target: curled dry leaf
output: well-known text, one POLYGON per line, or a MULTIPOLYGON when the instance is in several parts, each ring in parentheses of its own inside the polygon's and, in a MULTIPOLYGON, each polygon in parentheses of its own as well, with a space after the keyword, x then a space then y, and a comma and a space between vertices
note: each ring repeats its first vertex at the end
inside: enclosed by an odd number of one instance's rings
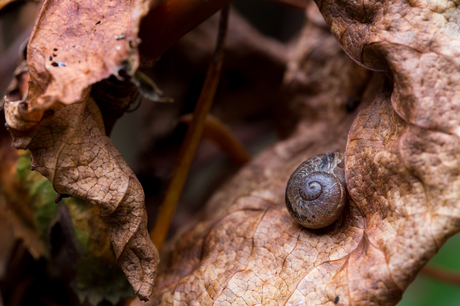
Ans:
POLYGON ((437 251, 448 238, 460 230, 459 186, 460 182, 458 153, 460 149, 458 116, 460 107, 458 68, 459 25, 458 21, 459 11, 455 3, 447 1, 424 1, 370 2, 363 5, 348 1, 337 3, 330 1, 317 1, 318 5, 335 35, 340 41, 343 47, 355 60, 372 69, 379 70, 390 70, 395 85, 377 96, 373 103, 358 116, 349 135, 347 151, 346 173, 349 192, 357 207, 366 218, 367 226, 363 237, 367 240, 361 249, 376 270, 357 270, 349 296, 358 301, 365 301, 369 304, 394 304, 419 270, 437 251))
MULTIPOLYGON (((99 216, 99 207, 73 197, 66 198, 58 204, 55 203, 56 194, 50 181, 37 172, 30 169, 30 152, 22 150, 18 154, 16 150, 11 147, 10 141, 1 141, 0 154, 2 161, 0 168, 0 184, 1 188, 0 201, 1 212, 0 218, 4 217, 7 227, 11 225, 15 237, 20 238, 36 260, 43 256, 50 260, 54 269, 62 271, 62 266, 69 270, 68 274, 74 276, 75 290, 82 304, 87 297, 91 305, 96 305, 105 298, 115 304, 122 298, 133 297, 133 291, 124 274, 117 265, 111 246, 110 235, 105 225, 99 216), (68 252, 78 254, 78 259, 71 262, 63 260, 59 255, 61 248, 70 247, 75 248, 68 252), (62 235, 67 244, 65 246, 56 241, 56 235, 62 235), (55 229, 58 222, 60 230, 55 229), (65 216, 70 217, 67 221, 65 216), (64 204, 67 210, 63 209, 64 204)), ((9 238, 1 237, 7 243, 9 238)))
MULTIPOLYGON (((215 213, 205 222, 182 235, 175 245, 168 265, 159 276, 153 305, 187 304, 252 305, 264 304, 301 305, 395 305, 423 265, 433 256, 446 239, 460 230, 459 181, 458 96, 458 41, 459 36, 458 11, 455 3, 446 1, 381 1, 367 2, 339 1, 316 1, 327 23, 345 51, 358 63, 374 70, 382 71, 390 78, 378 93, 372 90, 383 83, 375 77, 363 94, 364 108, 356 118, 348 135, 346 154, 346 177, 350 196, 347 207, 341 219, 325 229, 310 230, 296 226, 284 207, 284 191, 289 174, 305 158, 321 152, 334 151, 344 143, 351 116, 342 115, 325 127, 319 122, 309 125, 310 131, 320 132, 320 136, 294 134, 288 139, 256 158, 225 188, 216 194, 209 204, 215 213), (309 146, 292 145, 302 139, 313 137, 309 146)), ((337 61, 336 67, 345 62, 330 56, 329 61, 337 61)), ((322 99, 324 107, 329 102, 322 99)))
POLYGON ((105 225, 99 216, 101 211, 98 206, 90 204, 74 197, 62 199, 70 215, 74 238, 77 242, 79 255, 76 261, 75 270, 74 289, 82 304, 86 298, 91 305, 97 305, 104 299, 115 305, 119 300, 133 297, 133 292, 131 287, 122 271, 116 264, 116 260, 112 250, 110 235, 105 225))
MULTIPOLYGON (((32 167, 50 180, 57 193, 70 195, 101 206, 101 217, 106 224, 110 233, 113 247, 118 263, 122 268, 138 296, 147 300, 151 293, 158 262, 158 255, 155 248, 151 242, 146 227, 147 217, 144 206, 144 194, 140 184, 110 140, 105 134, 100 112, 94 100, 86 93, 82 101, 68 105, 57 105, 47 110, 46 115, 30 133, 9 129, 14 138, 13 144, 16 148, 29 149, 32 153, 32 167)), ((8 122, 9 110, 21 102, 10 102, 6 100, 5 107, 8 122)))
POLYGON ((56 102, 68 104, 81 100, 83 90, 89 86, 112 75, 118 75, 119 69, 126 69, 127 75, 133 75, 138 66, 137 46, 139 42, 137 36, 140 20, 148 11, 152 0, 142 0, 130 1, 122 0, 103 2, 85 1, 77 2, 68 0, 62 1, 47 0, 43 4, 30 39, 28 47, 28 63, 31 81, 29 91, 31 102, 35 108, 48 108, 56 102))
POLYGON ((100 111, 95 101, 88 96, 92 85, 112 75, 118 76, 120 70, 129 75, 133 75, 138 66, 137 36, 140 20, 148 11, 154 1, 144 0, 129 1, 121 0, 105 2, 85 1, 59 1, 45 0, 42 6, 29 42, 27 52, 27 66, 30 77, 27 100, 15 102, 5 99, 5 114, 8 127, 14 138, 13 145, 17 148, 29 149, 32 153, 32 167, 50 180, 58 193, 71 195, 101 207, 101 217, 108 227, 117 260, 137 294, 142 300, 147 300, 151 294, 159 255, 150 240, 146 228, 147 218, 144 207, 144 194, 140 183, 106 135, 100 111))
POLYGON ((332 303, 339 296, 340 303, 347 303, 347 287, 344 283, 330 284, 335 280, 346 275, 347 254, 358 244, 364 227, 363 218, 351 218, 358 213, 349 207, 345 213, 347 217, 326 230, 312 231, 300 228, 290 216, 284 205, 284 193, 289 176, 296 167, 309 156, 323 152, 334 151, 345 145, 346 135, 356 113, 348 113, 345 106, 349 98, 361 94, 367 82, 368 73, 350 60, 327 31, 310 22, 305 29, 300 45, 305 54, 300 54, 289 64, 291 75, 285 80, 294 93, 289 92, 291 116, 300 122, 289 138, 255 158, 227 185, 213 196, 207 207, 208 220, 182 235, 171 245, 172 251, 164 257, 170 260, 166 266, 165 261, 156 283, 156 290, 149 305, 195 304, 200 305, 221 305, 238 304, 242 305, 299 304, 311 305, 332 303), (314 93, 302 92, 302 88, 318 88, 319 84, 323 90, 314 93), (323 65, 328 59, 336 64, 323 65), (309 43, 311 38, 323 44, 309 43), (327 123, 323 118, 331 118, 327 123))
POLYGON ((29 92, 29 106, 15 110, 14 114, 17 119, 14 128, 21 130, 30 129, 41 120, 44 111, 56 103, 70 104, 81 100, 84 90, 97 82, 107 78, 111 75, 118 75, 121 69, 128 75, 133 75, 139 64, 137 47, 140 42, 137 36, 141 18, 148 12, 153 0, 143 0, 131 1, 121 0, 105 2, 84 1, 76 2, 68 0, 62 1, 45 0, 42 6, 30 38, 27 50, 27 64, 30 75, 29 92))

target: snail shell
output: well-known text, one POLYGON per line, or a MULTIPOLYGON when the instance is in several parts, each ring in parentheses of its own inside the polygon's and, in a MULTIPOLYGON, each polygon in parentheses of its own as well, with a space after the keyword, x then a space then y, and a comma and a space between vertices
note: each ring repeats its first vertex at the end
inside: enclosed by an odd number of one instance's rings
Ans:
POLYGON ((303 162, 292 174, 288 182, 285 195, 286 206, 289 212, 296 222, 305 227, 313 229, 323 228, 333 223, 342 213, 345 206, 347 197, 346 190, 345 175, 343 167, 339 166, 344 158, 344 153, 331 152, 317 155, 303 162))

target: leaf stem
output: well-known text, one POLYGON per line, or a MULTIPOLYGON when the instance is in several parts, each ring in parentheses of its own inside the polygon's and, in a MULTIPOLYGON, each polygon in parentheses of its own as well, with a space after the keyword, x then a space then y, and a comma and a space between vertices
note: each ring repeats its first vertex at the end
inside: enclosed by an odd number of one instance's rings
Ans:
POLYGON ((421 274, 449 283, 459 286, 460 284, 460 274, 457 272, 452 271, 438 267, 433 266, 431 265, 427 265, 429 266, 425 266, 421 271, 421 274))
POLYGON ((166 195, 160 207, 159 214, 155 225, 151 233, 151 238, 156 247, 160 251, 169 229, 170 225, 172 219, 192 162, 198 145, 202 136, 207 115, 212 104, 220 77, 224 50, 224 43, 227 31, 229 11, 229 7, 222 8, 217 44, 213 59, 209 67, 203 87, 195 109, 192 121, 180 150, 179 155, 176 161, 172 177, 167 188, 166 195))
MULTIPOLYGON (((248 162, 251 158, 250 154, 247 151, 243 144, 234 135, 224 123, 220 119, 216 117, 209 113, 206 118, 204 123, 203 138, 210 140, 219 146, 222 151, 226 153, 233 162, 238 165, 241 166, 248 162)), ((193 118, 192 114, 187 114, 180 118, 179 122, 184 123, 190 125, 193 118)))

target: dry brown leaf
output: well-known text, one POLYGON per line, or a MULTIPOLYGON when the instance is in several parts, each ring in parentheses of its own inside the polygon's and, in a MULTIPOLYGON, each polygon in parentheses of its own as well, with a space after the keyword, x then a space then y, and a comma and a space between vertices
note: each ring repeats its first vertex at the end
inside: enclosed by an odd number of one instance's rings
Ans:
POLYGON ((39 14, 29 42, 27 51, 28 57, 27 62, 30 75, 29 96, 30 105, 14 111, 17 118, 15 128, 21 130, 32 128, 43 117, 43 111, 56 103, 70 104, 81 100, 84 90, 93 84, 114 75, 118 76, 119 71, 123 70, 129 75, 133 75, 139 64, 137 47, 140 41, 137 37, 140 20, 148 11, 153 0, 143 0, 131 1, 121 0, 106 2, 86 1, 82 2, 46 0, 43 4, 39 14))
MULTIPOLYGON (((348 136, 346 167, 348 187, 351 198, 342 219, 331 226, 321 230, 309 230, 296 225, 284 207, 284 190, 289 175, 302 160, 317 153, 336 150, 344 142, 351 116, 336 112, 337 117, 327 122, 315 121, 318 117, 327 119, 327 114, 312 113, 310 118, 315 124, 301 124, 294 135, 258 157, 210 201, 212 218, 182 235, 174 246, 169 264, 159 276, 157 286, 158 290, 151 305, 190 304, 217 305, 395 305, 423 265, 433 256, 446 239, 460 230, 459 175, 458 102, 456 96, 458 84, 458 10, 454 2, 393 2, 317 1, 329 26, 347 52, 359 63, 375 70, 389 71, 395 82, 389 80, 378 94, 373 91, 380 82, 376 77, 364 94, 363 101, 374 100, 356 118, 348 136)), ((300 111, 323 108, 326 113, 333 97, 324 92, 316 93, 300 111)), ((313 70, 315 50, 309 49, 310 67, 305 86, 314 84, 315 76, 321 69, 313 70)), ((336 64, 329 72, 341 72, 343 62, 337 56, 327 58, 336 64)), ((333 78, 341 78, 336 74, 328 74, 333 78)), ((353 73, 341 77, 348 80, 353 73)), ((323 83, 333 82, 324 77, 323 83)))
MULTIPOLYGON (((301 122, 290 138, 278 144, 253 160, 226 187, 215 194, 207 206, 209 219, 182 235, 172 247, 172 252, 164 257, 170 261, 159 275, 151 305, 191 304, 204 305, 226 305, 233 304, 246 305, 295 304, 300 302, 309 305, 332 303, 339 296, 339 304, 347 302, 347 287, 344 283, 329 284, 330 280, 345 276, 346 254, 358 245, 364 225, 362 219, 344 218, 342 223, 322 231, 310 231, 297 226, 284 206, 284 191, 291 172, 306 158, 317 153, 336 150, 345 145, 346 134, 353 120, 353 115, 348 113, 345 106, 349 98, 363 92, 362 88, 367 82, 367 71, 354 64, 342 51, 329 32, 310 23, 305 31, 301 45, 305 54, 300 54, 290 63, 291 75, 286 81, 294 93, 290 105, 293 109, 291 115, 301 122), (319 84, 324 89, 314 94, 298 90, 309 86, 317 88, 319 84), (327 59, 333 59, 335 64, 323 66, 327 59), (308 42, 313 37, 314 41, 322 41, 320 45, 308 42), (330 133, 332 125, 336 133, 330 133)), ((349 208, 345 214, 352 216, 357 213, 349 208)))
POLYGON ((44 2, 33 31, 28 47, 28 65, 31 76, 30 99, 33 103, 37 99, 35 107, 46 108, 57 102, 68 104, 81 100, 83 90, 89 86, 113 74, 117 76, 120 69, 126 69, 128 74, 132 75, 137 68, 138 62, 137 46, 139 42, 137 36, 140 20, 148 11, 151 0, 144 0, 130 1, 122 0, 103 2, 88 1, 76 2, 67 0, 61 1, 48 0, 44 2))
POLYGON ((133 75, 138 66, 137 35, 140 20, 148 11, 153 0, 95 2, 91 1, 56 1, 46 0, 43 4, 30 39, 27 52, 27 66, 30 77, 27 101, 12 102, 5 98, 5 112, 7 124, 14 138, 13 146, 32 151, 32 167, 50 180, 58 193, 71 195, 101 206, 101 217, 108 227, 117 260, 137 294, 142 300, 147 300, 151 294, 159 255, 150 240, 146 229, 147 219, 144 207, 144 193, 137 179, 106 135, 100 111, 95 101, 88 97, 92 84, 124 71, 127 75, 133 75))
POLYGON ((410 2, 400 1, 359 5, 349 2, 339 5, 329 2, 318 3, 337 37, 341 37, 342 45, 353 57, 372 69, 390 69, 394 80, 394 87, 382 92, 368 108, 357 118, 349 135, 346 169, 348 189, 358 208, 366 218, 367 226, 365 232, 369 245, 365 250, 367 256, 373 260, 373 266, 382 268, 374 271, 358 271, 354 287, 349 291, 354 300, 367 300, 370 305, 393 304, 423 266, 438 250, 447 239, 460 230, 460 212, 458 187, 460 183, 458 154, 460 149, 458 116, 459 110, 458 52, 459 37, 458 8, 453 2, 446 1, 436 2, 424 1, 410 2), (333 18, 332 11, 343 13, 333 18))
MULTIPOLYGON (((47 111, 47 116, 29 133, 9 129, 14 137, 13 145, 17 148, 29 149, 32 153, 32 167, 50 180, 58 193, 74 196, 101 207, 101 217, 108 227, 117 261, 122 268, 138 296, 147 300, 151 292, 158 262, 158 254, 150 240, 146 227, 147 217, 144 206, 144 194, 140 184, 110 140, 105 134, 100 111, 92 98, 88 98, 88 91, 82 101, 68 105, 56 105, 47 111)), ((9 110, 24 102, 10 102, 6 100, 5 107, 8 122, 9 110)))

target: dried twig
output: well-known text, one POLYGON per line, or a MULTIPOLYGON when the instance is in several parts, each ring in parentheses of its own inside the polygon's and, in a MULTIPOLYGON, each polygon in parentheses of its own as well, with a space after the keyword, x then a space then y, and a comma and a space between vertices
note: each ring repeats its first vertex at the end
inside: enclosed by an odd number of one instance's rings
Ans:
MULTIPOLYGON (((248 162, 251 158, 250 154, 247 151, 244 146, 233 134, 225 125, 220 119, 216 117, 211 114, 207 114, 209 115, 205 118, 203 134, 203 138, 210 140, 218 145, 232 160, 234 162, 238 165, 241 166, 248 162)), ((193 119, 192 114, 188 114, 180 118, 180 122, 185 123, 190 125, 193 119)))
POLYGON ((442 268, 429 265, 430 266, 426 266, 421 270, 421 274, 449 283, 459 286, 460 284, 460 274, 457 272, 451 271, 447 269, 442 268))
POLYGON ((193 119, 186 135, 177 160, 174 169, 173 175, 167 189, 166 195, 160 207, 159 216, 155 225, 151 233, 151 238, 158 250, 160 250, 168 232, 171 221, 186 179, 198 145, 203 132, 205 120, 213 101, 221 72, 225 38, 228 21, 229 8, 227 5, 222 11, 217 44, 213 59, 208 70, 206 78, 199 98, 195 109, 193 119))

